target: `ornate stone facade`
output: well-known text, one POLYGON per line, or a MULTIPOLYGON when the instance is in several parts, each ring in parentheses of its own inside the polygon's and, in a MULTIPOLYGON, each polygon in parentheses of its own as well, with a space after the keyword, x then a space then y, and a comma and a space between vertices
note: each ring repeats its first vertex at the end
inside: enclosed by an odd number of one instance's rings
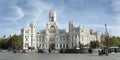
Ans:
POLYGON ((28 49, 30 47, 34 47, 36 49, 55 49, 55 50, 63 48, 71 48, 71 49, 76 47, 78 43, 80 43, 84 45, 88 44, 91 42, 89 41, 96 40, 100 41, 101 37, 101 35, 97 32, 95 32, 92 30, 91 29, 89 33, 86 33, 84 27, 82 26, 76 27, 73 21, 70 21, 69 24, 69 30, 67 33, 65 29, 59 29, 58 25, 56 21, 56 12, 54 11, 50 11, 49 14, 49 21, 46 25, 46 29, 37 31, 36 33, 35 28, 35 23, 33 22, 31 22, 29 27, 26 27, 21 30, 21 34, 23 41, 23 49, 28 49))

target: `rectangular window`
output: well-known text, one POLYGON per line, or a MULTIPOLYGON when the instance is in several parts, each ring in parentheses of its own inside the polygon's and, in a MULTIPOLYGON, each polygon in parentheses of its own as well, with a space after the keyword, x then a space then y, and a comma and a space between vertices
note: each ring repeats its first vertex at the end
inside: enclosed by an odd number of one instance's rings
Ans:
POLYGON ((26 29, 25 33, 29 33, 28 29, 27 31, 26 29))
POLYGON ((46 47, 47 49, 47 45, 46 43, 46 47))
POLYGON ((28 48, 29 44, 28 46, 28 43, 25 43, 25 48, 28 48))
POLYGON ((29 36, 25 36, 25 40, 28 41, 29 36))
POLYGON ((44 42, 42 45, 43 49, 44 47, 44 42))
POLYGON ((40 44, 40 49, 41 47, 41 42, 40 44))
POLYGON ((41 41, 41 38, 38 40, 41 41))
POLYGON ((60 48, 62 48, 62 44, 60 44, 60 48))

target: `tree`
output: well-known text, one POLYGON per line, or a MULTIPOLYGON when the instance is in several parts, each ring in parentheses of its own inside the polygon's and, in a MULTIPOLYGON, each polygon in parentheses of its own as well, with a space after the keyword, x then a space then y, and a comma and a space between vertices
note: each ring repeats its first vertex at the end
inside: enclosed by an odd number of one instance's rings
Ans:
POLYGON ((20 48, 22 44, 22 40, 21 40, 20 36, 14 35, 9 39, 9 44, 12 49, 19 49, 20 48))
POLYGON ((120 46, 120 37, 113 36, 111 37, 105 37, 105 41, 104 39, 103 43, 106 47, 107 46, 111 47, 112 46, 120 46))
POLYGON ((97 41, 90 41, 90 47, 92 48, 96 48, 100 46, 99 42, 97 41))
POLYGON ((112 36, 114 37, 111 37, 113 42, 112 43, 113 45, 111 46, 119 46, 120 42, 120 38, 118 37, 112 36))
POLYGON ((8 47, 7 43, 8 45, 8 39, 7 38, 5 39, 1 39, 0 42, 0 48, 5 49, 9 48, 8 47))

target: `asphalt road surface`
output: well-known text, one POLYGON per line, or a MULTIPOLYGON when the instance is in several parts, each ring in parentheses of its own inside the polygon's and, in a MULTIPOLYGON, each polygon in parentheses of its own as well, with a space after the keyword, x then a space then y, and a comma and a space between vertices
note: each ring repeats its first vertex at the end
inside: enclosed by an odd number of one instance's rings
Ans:
POLYGON ((95 54, 42 54, 38 53, 40 54, 36 53, 24 53, 26 54, 22 53, 15 53, 17 54, 13 53, 4 53, 0 52, 0 60, 120 60, 120 53, 112 53, 108 55, 110 56, 101 55, 103 56, 98 56, 98 54, 93 53, 95 54))

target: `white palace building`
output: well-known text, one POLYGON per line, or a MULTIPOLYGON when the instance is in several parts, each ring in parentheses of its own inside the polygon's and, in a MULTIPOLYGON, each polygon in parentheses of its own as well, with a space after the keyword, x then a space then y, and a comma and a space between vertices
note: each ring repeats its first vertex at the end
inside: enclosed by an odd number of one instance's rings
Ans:
POLYGON ((85 27, 81 26, 76 27, 73 21, 70 21, 68 25, 69 25, 69 29, 67 33, 65 29, 60 29, 57 23, 56 16, 56 12, 54 11, 50 11, 49 14, 49 19, 47 25, 46 23, 46 28, 43 30, 36 31, 35 28, 35 23, 33 22, 30 23, 29 27, 22 28, 21 30, 21 34, 23 41, 23 49, 27 50, 30 47, 34 47, 36 49, 49 49, 51 48, 57 50, 57 49, 66 48, 72 49, 77 47, 80 43, 84 45, 86 45, 90 43, 90 41, 96 40, 100 41, 101 39, 101 34, 92 30, 92 29, 87 33, 84 28, 85 27))

